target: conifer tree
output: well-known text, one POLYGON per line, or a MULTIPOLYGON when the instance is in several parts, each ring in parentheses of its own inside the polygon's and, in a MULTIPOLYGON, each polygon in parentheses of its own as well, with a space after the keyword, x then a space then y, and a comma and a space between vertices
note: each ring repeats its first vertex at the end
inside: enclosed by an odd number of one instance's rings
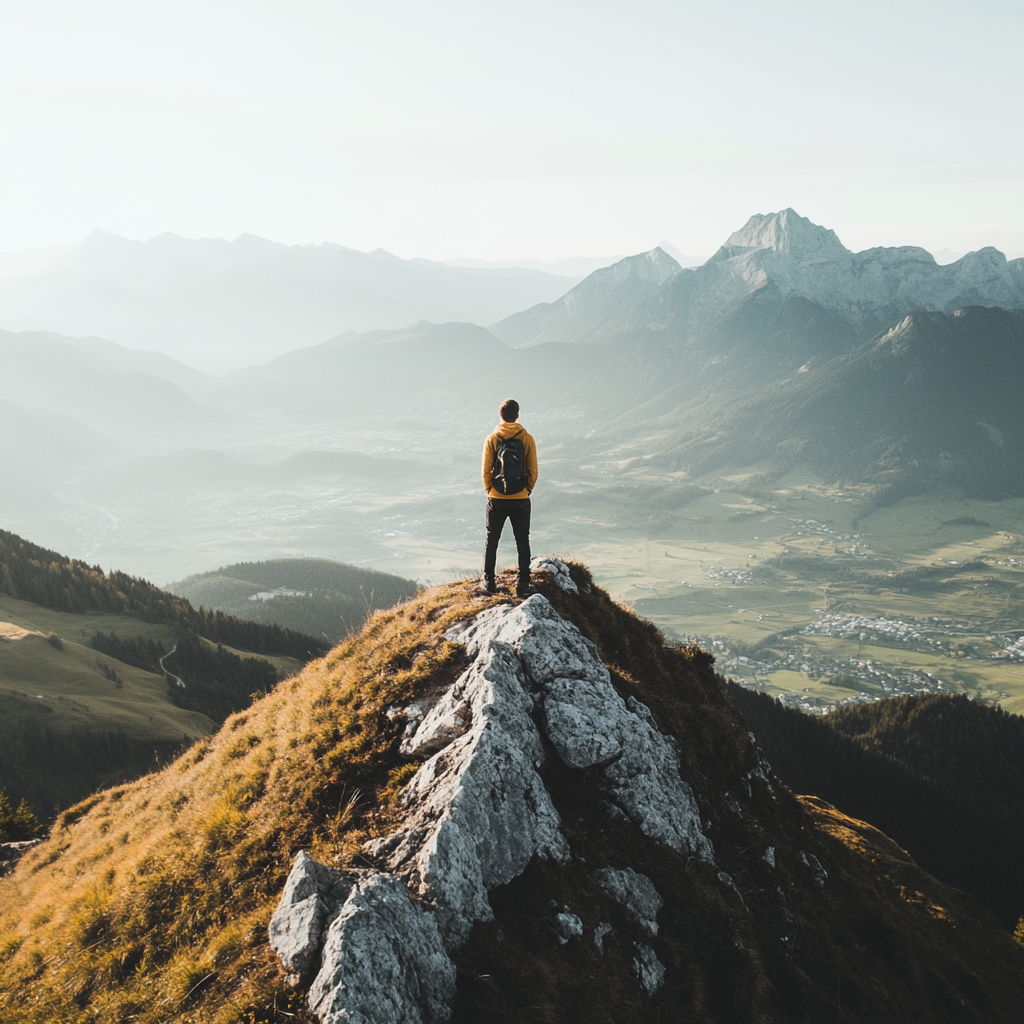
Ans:
POLYGON ((40 833, 40 826, 38 820, 27 803, 23 798, 13 815, 11 829, 12 837, 14 841, 32 840, 38 838, 40 833))
POLYGON ((38 820, 26 801, 22 799, 17 809, 12 811, 10 800, 4 791, 0 789, 0 842, 16 842, 34 839, 39 836, 40 828, 38 820))

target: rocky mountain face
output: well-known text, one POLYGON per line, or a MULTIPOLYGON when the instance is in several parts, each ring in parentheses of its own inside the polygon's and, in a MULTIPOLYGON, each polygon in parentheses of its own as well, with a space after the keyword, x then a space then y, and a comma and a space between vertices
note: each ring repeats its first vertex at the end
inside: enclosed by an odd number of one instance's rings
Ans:
POLYGON ((1024 994, 1024 953, 968 897, 931 879, 888 838, 813 798, 797 798, 776 780, 701 649, 667 647, 655 628, 608 600, 583 567, 541 558, 534 564, 536 593, 523 601, 479 595, 472 580, 437 588, 372 619, 361 633, 225 723, 222 731, 162 770, 70 809, 0 885, 0 1016, 13 1024, 89 1019, 342 1022, 700 1021, 1012 1021, 1024 994))
POLYGON ((922 312, 911 314, 846 354, 826 362, 814 360, 740 404, 711 415, 676 434, 658 457, 659 462, 700 472, 701 467, 763 463, 784 467, 802 461, 829 479, 899 481, 903 487, 924 487, 950 481, 972 495, 995 499, 1024 492, 1024 430, 1019 397, 1024 386, 1024 311, 970 306, 952 313, 922 312))
POLYGON ((556 302, 536 306, 514 315, 491 327, 491 331, 500 339, 513 346, 534 345, 549 342, 597 341, 615 337, 630 330, 638 318, 643 316, 663 284, 682 270, 679 264, 659 247, 649 252, 626 258, 609 267, 595 271, 556 302))
POLYGON ((926 250, 915 247, 876 248, 852 254, 832 231, 818 226, 789 209, 767 215, 755 215, 702 266, 683 269, 658 249, 595 273, 556 302, 519 313, 493 326, 491 331, 514 346, 549 341, 591 343, 623 336, 637 337, 654 332, 669 332, 682 342, 716 329, 745 301, 762 291, 778 304, 794 298, 805 300, 842 319, 863 338, 914 310, 949 312, 964 305, 1024 307, 1024 259, 1009 261, 991 246, 940 267, 926 250), (662 276, 638 272, 643 260, 660 267, 662 276), (624 296, 621 275, 635 276, 636 283, 624 296))

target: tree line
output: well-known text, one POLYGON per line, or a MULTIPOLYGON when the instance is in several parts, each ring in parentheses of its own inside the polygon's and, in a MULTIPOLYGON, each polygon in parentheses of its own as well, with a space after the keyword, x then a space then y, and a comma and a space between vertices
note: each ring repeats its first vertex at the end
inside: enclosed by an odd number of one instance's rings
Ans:
POLYGON ((4 791, 0 789, 0 843, 15 842, 30 840, 37 838, 41 830, 38 821, 24 797, 16 808, 12 807, 10 799, 4 791))
POLYGON ((289 656, 304 662, 325 653, 329 646, 325 641, 297 631, 249 621, 217 611, 193 607, 189 601, 161 589, 145 580, 117 571, 106 573, 103 569, 43 548, 6 531, 0 530, 0 593, 56 611, 72 613, 100 612, 131 615, 147 622, 172 624, 218 643, 259 653, 289 656))
POLYGON ((779 779, 795 792, 817 795, 852 817, 870 822, 907 850, 920 867, 947 883, 968 892, 989 908, 1005 928, 1012 930, 1024 912, 1024 804, 1021 797, 1024 719, 962 699, 938 695, 906 696, 841 710, 819 719, 782 705, 769 696, 727 681, 727 694, 743 715, 779 779))
POLYGON ((185 735, 180 740, 156 741, 130 737, 119 731, 93 732, 85 729, 55 730, 38 721, 28 720, 15 732, 5 736, 5 742, 0 748, 0 776, 7 790, 43 819, 49 819, 58 811, 78 802, 98 789, 115 785, 138 778, 172 760, 193 741, 185 735))

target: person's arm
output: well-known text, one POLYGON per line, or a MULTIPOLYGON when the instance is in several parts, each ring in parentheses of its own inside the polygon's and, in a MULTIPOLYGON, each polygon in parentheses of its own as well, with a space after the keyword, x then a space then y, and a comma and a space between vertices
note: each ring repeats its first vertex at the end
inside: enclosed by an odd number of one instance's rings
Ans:
POLYGON ((527 490, 532 493, 538 478, 538 462, 536 442, 531 435, 528 435, 529 439, 525 447, 525 457, 527 477, 527 490))
POLYGON ((485 441, 482 459, 482 476, 485 493, 489 493, 493 479, 494 445, 494 440, 493 435, 489 435, 485 441))

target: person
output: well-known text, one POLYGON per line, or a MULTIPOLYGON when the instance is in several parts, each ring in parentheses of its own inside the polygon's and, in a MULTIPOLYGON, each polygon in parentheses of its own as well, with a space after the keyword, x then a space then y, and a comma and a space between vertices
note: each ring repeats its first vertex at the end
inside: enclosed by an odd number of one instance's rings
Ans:
POLYGON ((531 556, 529 538, 531 515, 531 495, 538 477, 537 450, 535 440, 518 421, 521 408, 515 399, 506 399, 499 409, 501 421, 496 430, 489 435, 484 444, 482 462, 483 485, 487 495, 484 573, 481 588, 488 593, 497 593, 495 574, 498 544, 506 520, 510 520, 517 547, 518 563, 517 597, 525 597, 529 593, 531 556))

